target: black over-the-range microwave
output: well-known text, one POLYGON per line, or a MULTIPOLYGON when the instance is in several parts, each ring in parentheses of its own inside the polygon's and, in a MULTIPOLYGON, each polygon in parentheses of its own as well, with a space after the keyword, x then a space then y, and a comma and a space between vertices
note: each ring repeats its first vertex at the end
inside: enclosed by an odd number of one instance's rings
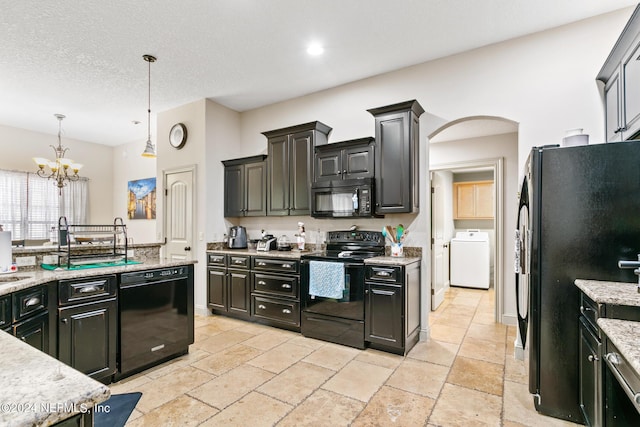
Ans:
POLYGON ((318 183, 314 183, 311 189, 311 217, 321 218, 336 217, 334 218, 357 217, 375 217, 374 198, 374 180, 370 178, 363 179, 337 180, 318 183))

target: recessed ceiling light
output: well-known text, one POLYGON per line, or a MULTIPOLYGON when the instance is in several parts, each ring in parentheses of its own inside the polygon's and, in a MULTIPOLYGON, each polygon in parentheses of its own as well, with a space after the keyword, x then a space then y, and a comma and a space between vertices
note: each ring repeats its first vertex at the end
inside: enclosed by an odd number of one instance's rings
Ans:
POLYGON ((309 55, 316 56, 320 55, 324 52, 324 48, 319 44, 317 43, 313 43, 307 48, 307 52, 309 55))

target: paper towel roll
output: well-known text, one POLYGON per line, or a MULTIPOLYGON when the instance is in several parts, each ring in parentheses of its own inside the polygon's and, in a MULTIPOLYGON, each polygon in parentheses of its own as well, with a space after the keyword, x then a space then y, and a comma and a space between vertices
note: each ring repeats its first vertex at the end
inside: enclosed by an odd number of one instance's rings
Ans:
POLYGON ((2 231, 0 234, 0 272, 7 272, 12 263, 12 256, 11 235, 11 231, 2 231))

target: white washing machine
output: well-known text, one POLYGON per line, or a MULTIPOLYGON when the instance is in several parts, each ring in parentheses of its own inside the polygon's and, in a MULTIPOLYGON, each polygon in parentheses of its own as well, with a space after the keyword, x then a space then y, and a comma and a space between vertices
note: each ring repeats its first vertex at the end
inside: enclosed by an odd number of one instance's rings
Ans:
POLYGON ((489 289, 490 279, 490 246, 488 233, 475 230, 469 230, 465 232, 457 232, 456 237, 451 240, 450 259, 451 268, 450 275, 450 282, 452 286, 458 286, 485 289, 489 289))

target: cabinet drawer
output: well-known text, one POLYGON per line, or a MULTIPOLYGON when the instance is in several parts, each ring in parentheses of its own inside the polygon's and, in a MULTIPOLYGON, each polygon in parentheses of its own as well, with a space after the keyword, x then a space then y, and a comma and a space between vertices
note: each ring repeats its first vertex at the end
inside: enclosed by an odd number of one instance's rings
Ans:
POLYGON ((226 264, 226 256, 223 254, 213 254, 209 253, 208 255, 207 253, 207 264, 211 266, 225 266, 226 264))
POLYGON ((388 282, 401 282, 403 278, 402 275, 402 267, 382 266, 374 266, 370 265, 366 267, 366 280, 372 280, 388 282))
POLYGON ((249 269, 250 265, 250 257, 248 256, 243 256, 229 255, 228 260, 228 268, 234 268, 249 269))
POLYGON ((602 338, 599 327, 597 325, 597 319, 604 316, 603 310, 603 306, 595 302, 583 293, 581 293, 581 300, 580 311, 586 320, 588 325, 592 330, 596 332, 598 338, 602 338))
POLYGON ((71 280, 59 280, 59 304, 64 305, 73 304, 79 302, 88 302, 112 297, 117 294, 117 283, 115 274, 108 276, 100 276, 92 278, 87 278, 71 280))
POLYGON ((298 277, 290 277, 257 273, 253 273, 253 290, 256 292, 268 293, 288 297, 298 298, 299 294, 298 277))
POLYGON ((273 298, 268 298, 254 295, 252 298, 252 310, 255 317, 283 322, 291 325, 300 326, 300 306, 298 302, 295 302, 280 300, 273 298))
POLYGON ((296 273, 299 271, 299 261, 295 260, 286 259, 266 258, 261 258, 255 257, 253 264, 253 269, 263 271, 287 272, 296 273))
POLYGON ((0 330, 11 325, 12 321, 11 298, 11 294, 0 297, 0 330))
POLYGON ((48 300, 48 285, 44 285, 23 290, 13 294, 13 321, 15 322, 25 318, 26 317, 40 312, 44 312, 47 308, 48 300))

